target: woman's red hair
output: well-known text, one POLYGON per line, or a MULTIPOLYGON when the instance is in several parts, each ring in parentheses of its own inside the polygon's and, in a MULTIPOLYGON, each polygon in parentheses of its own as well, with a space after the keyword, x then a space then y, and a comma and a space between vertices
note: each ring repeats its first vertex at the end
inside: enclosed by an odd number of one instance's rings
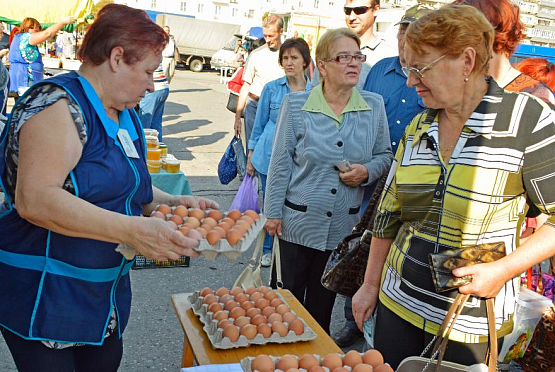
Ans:
POLYGON ((548 86, 552 91, 555 90, 555 65, 546 59, 542 58, 528 58, 513 66, 521 72, 537 80, 542 82, 548 86))
POLYGON ((508 0, 455 0, 454 4, 463 4, 472 6, 481 11, 492 25, 495 31, 495 37, 493 47, 494 53, 502 53, 509 57, 513 54, 521 40, 525 37, 524 30, 524 26, 519 18, 520 12, 519 7, 508 0))
POLYGON ((156 24, 150 19, 145 11, 118 4, 108 4, 101 9, 92 25, 88 28, 81 47, 78 51, 77 56, 83 62, 89 62, 99 65, 108 59, 113 48, 119 46, 124 49, 124 63, 129 64, 134 64, 144 59, 149 51, 157 53, 162 51, 170 39, 162 28, 156 24))

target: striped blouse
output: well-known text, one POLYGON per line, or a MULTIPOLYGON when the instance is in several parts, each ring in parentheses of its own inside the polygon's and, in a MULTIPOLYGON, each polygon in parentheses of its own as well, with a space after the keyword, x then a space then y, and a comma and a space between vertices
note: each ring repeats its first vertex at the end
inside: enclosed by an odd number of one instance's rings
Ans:
MULTIPOLYGON (((517 247, 520 228, 526 216, 526 196, 543 212, 550 215, 547 224, 555 226, 555 114, 543 101, 528 94, 506 92, 490 79, 488 91, 466 123, 448 164, 439 157, 437 111, 429 109, 415 117, 407 128, 396 155, 376 217, 373 236, 394 239, 383 269, 380 301, 399 316, 427 332, 436 333, 457 291, 435 293, 428 261, 428 254, 458 247, 485 243, 504 242, 508 255, 517 247)), ((488 332, 484 301, 471 296, 451 335, 452 339, 468 343, 485 342, 488 332)), ((511 332, 515 298, 519 289, 519 279, 515 278, 504 286, 496 298, 495 309, 499 337, 511 332)))

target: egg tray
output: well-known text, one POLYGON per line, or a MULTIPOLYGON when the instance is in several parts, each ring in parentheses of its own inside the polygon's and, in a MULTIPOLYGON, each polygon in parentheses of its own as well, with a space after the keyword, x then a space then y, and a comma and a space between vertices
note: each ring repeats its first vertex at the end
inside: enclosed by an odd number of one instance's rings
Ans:
MULTIPOLYGON (((300 341, 307 341, 315 339, 317 335, 307 324, 301 317, 296 318, 301 320, 304 326, 304 330, 303 334, 297 336, 293 331, 289 331, 283 338, 276 333, 272 333, 270 337, 264 338, 261 334, 257 334, 253 339, 249 340, 241 334, 236 342, 231 342, 229 338, 224 338, 222 334, 223 330, 217 327, 218 321, 213 319, 213 313, 208 311, 208 305, 203 303, 204 297, 201 297, 198 290, 188 297, 190 303, 194 314, 198 316, 200 320, 203 324, 203 328, 207 335, 212 345, 216 349, 229 349, 243 347, 247 347, 253 344, 260 345, 268 343, 292 343, 300 341)), ((279 299, 290 308, 288 304, 279 293, 276 293, 279 299)), ((296 315, 292 308, 291 312, 296 315)), ((287 326, 289 324, 284 322, 287 326)))
POLYGON ((194 249, 202 254, 206 260, 211 261, 216 259, 219 255, 223 255, 231 262, 235 260, 244 252, 249 249, 256 240, 259 234, 262 230, 266 221, 266 217, 261 213, 259 217, 239 242, 234 245, 230 245, 228 241, 224 238, 220 239, 215 245, 210 245, 205 237, 199 241, 199 246, 194 249))
MULTIPOLYGON (((252 370, 251 364, 255 357, 246 357, 240 360, 240 364, 244 372, 254 372, 257 370, 252 370)), ((322 366, 323 357, 317 354, 312 354, 318 361, 320 366, 327 372, 331 372, 328 367, 322 366)), ((281 356, 276 356, 268 355, 273 361, 275 367, 281 356)), ((342 367, 350 372, 353 369, 349 366, 346 365, 342 367)), ((307 372, 307 370, 303 368, 297 368, 301 372, 307 372)), ((275 368, 275 372, 286 372, 279 369, 275 368)), ((343 359, 344 354, 337 354, 343 359)), ((299 360, 301 360, 299 356, 293 355, 299 360)), ((360 353, 362 358, 363 353, 360 353)))

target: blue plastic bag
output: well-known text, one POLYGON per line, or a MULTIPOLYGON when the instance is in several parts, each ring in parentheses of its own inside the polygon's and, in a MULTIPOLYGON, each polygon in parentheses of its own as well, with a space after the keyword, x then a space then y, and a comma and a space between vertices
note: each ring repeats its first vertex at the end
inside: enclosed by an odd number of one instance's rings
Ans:
POLYGON ((218 177, 221 183, 225 185, 231 182, 237 175, 237 166, 236 164, 237 160, 235 152, 233 148, 233 143, 239 140, 234 136, 227 148, 218 165, 218 177))
POLYGON ((230 210, 237 209, 243 212, 250 209, 256 211, 258 214, 260 211, 258 197, 258 183, 257 178, 254 178, 248 174, 245 174, 243 181, 229 209, 230 210))

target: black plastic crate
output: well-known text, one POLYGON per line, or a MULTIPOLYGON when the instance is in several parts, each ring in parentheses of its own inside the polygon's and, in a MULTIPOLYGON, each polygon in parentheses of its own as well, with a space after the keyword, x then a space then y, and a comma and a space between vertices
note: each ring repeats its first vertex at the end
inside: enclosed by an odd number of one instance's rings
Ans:
POLYGON ((164 268, 175 267, 190 267, 190 257, 186 256, 181 256, 180 260, 176 260, 160 261, 146 258, 138 253, 136 259, 132 267, 133 270, 142 269, 164 268))

